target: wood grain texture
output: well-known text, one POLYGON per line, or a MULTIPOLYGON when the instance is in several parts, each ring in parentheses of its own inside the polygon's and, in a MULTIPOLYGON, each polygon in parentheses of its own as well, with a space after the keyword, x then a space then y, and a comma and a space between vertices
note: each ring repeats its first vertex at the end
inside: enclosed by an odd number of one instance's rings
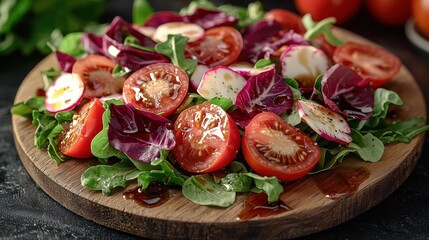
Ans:
MULTIPOLYGON (((33 142, 34 128, 29 120, 13 115, 12 120, 16 147, 23 164, 36 183, 55 200, 72 211, 88 219, 111 228, 146 237, 155 238, 217 239, 227 238, 232 239, 242 238, 257 239, 281 239, 298 237, 323 230, 344 222, 362 213, 380 202, 392 193, 408 176, 414 168, 422 149, 423 135, 414 138, 409 144, 397 143, 388 145, 381 161, 374 163, 367 163, 352 157, 345 160, 343 165, 359 167, 363 166, 370 171, 370 176, 360 186, 357 192, 351 196, 338 200, 327 199, 316 186, 314 177, 309 176, 295 185, 292 190, 282 196, 282 200, 293 209, 280 215, 263 218, 256 218, 244 221, 236 220, 243 207, 244 194, 238 195, 236 202, 233 206, 223 209, 196 205, 184 198, 178 190, 170 189, 170 200, 157 208, 144 208, 122 197, 122 191, 117 191, 110 197, 83 188, 80 183, 80 177, 87 167, 88 160, 71 160, 57 166, 44 150, 35 149, 33 142)), ((415 81, 406 68, 402 67, 400 74, 385 87, 399 93, 405 102, 398 113, 400 117, 408 118, 426 115, 424 99, 415 81)), ((41 71, 56 65, 55 57, 51 55, 38 64, 26 77, 17 93, 15 102, 20 102, 35 94, 35 90, 42 86, 41 71)), ((335 34, 346 41, 370 42, 345 30, 336 29, 335 34)))

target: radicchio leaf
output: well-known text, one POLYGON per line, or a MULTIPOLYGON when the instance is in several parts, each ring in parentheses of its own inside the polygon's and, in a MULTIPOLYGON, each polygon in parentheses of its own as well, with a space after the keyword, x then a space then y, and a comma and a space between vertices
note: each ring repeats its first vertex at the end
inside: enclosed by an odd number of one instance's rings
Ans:
POLYGON ((263 111, 269 111, 279 115, 290 109, 293 103, 293 94, 289 86, 283 80, 281 76, 277 75, 275 69, 261 73, 248 79, 246 84, 242 90, 238 93, 235 105, 238 107, 229 113, 239 126, 243 128, 247 125, 254 116, 263 111))
POLYGON ((147 47, 154 47, 156 43, 150 38, 144 35, 130 24, 120 17, 115 17, 109 26, 106 30, 105 35, 110 38, 119 43, 123 43, 125 38, 125 36, 130 35, 136 38, 137 42, 141 45, 147 47))
POLYGON ((206 30, 212 28, 220 26, 235 26, 239 20, 234 17, 224 12, 219 11, 215 10, 210 10, 201 8, 197 8, 194 12, 193 14, 185 16, 184 18, 186 22, 188 22, 196 24, 200 26, 206 30))
POLYGON ((63 52, 59 51, 57 51, 55 52, 57 60, 61 70, 64 72, 69 73, 73 72, 72 71, 73 66, 76 61, 76 59, 72 56, 63 52))
POLYGON ((143 35, 130 24, 125 21, 120 17, 116 17, 109 26, 104 35, 102 36, 86 33, 82 37, 82 44, 85 50, 91 53, 99 53, 111 59, 121 66, 134 71, 151 64, 158 63, 166 63, 171 61, 167 57, 154 51, 139 49, 124 44, 125 36, 130 35, 134 37, 141 46, 148 47, 154 47, 155 43, 149 38, 143 35))
POLYGON ((144 26, 149 27, 153 27, 155 28, 165 23, 172 22, 184 22, 184 20, 183 16, 180 15, 175 12, 169 11, 162 11, 158 12, 155 12, 147 21, 144 25, 144 26))
POLYGON ((281 48, 281 47, 294 44, 299 45, 309 45, 309 42, 303 38, 300 34, 296 33, 293 31, 286 32, 282 31, 282 27, 279 23, 272 20, 265 20, 254 24, 250 26, 244 31, 243 36, 243 50, 241 55, 241 59, 251 61, 249 62, 256 63, 259 59, 264 58, 269 59, 271 55, 281 48))
POLYGON ((325 73, 321 82, 321 90, 325 104, 328 107, 332 110, 346 116, 350 119, 358 119, 362 120, 367 119, 372 115, 374 103, 374 94, 368 82, 364 80, 354 71, 348 67, 338 64, 333 66, 325 73))
POLYGON ((108 139, 113 148, 123 152, 132 159, 148 163, 159 157, 162 149, 170 150, 176 145, 172 128, 173 126, 170 120, 161 116, 151 113, 137 110, 131 105, 120 105, 110 104, 111 117, 108 130, 108 139))
POLYGON ((83 47, 89 54, 93 54, 98 53, 104 54, 103 47, 104 37, 102 36, 90 33, 84 32, 82 35, 81 39, 81 43, 83 47))
POLYGON ((167 57, 154 51, 143 50, 131 47, 123 44, 119 46, 119 52, 115 58, 116 62, 123 67, 125 67, 135 71, 145 66, 150 65, 156 63, 169 63, 170 59, 167 57))

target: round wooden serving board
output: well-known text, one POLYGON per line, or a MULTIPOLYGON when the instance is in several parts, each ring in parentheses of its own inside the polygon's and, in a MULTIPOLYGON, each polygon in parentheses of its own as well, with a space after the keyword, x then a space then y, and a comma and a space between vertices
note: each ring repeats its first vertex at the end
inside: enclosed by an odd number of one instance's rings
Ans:
MULTIPOLYGON (((83 188, 80 183, 80 177, 88 165, 86 160, 71 160, 57 166, 44 150, 35 149, 33 142, 35 128, 28 119, 13 115, 13 130, 17 149, 23 164, 36 183, 50 196, 65 207, 78 214, 97 223, 119 230, 138 235, 151 238, 221 239, 247 238, 254 239, 281 239, 297 237, 320 231, 342 223, 362 213, 382 201, 403 183, 413 169, 421 153, 423 134, 413 139, 409 144, 397 143, 387 145, 382 159, 376 163, 369 163, 351 157, 342 162, 344 166, 364 167, 369 170, 370 174, 353 195, 337 200, 328 199, 317 187, 313 176, 309 176, 295 185, 293 190, 280 197, 293 210, 264 218, 257 217, 249 220, 238 220, 238 216, 242 209, 246 194, 239 194, 234 205, 225 209, 197 205, 184 198, 178 190, 170 189, 170 199, 163 205, 153 208, 145 208, 123 198, 122 191, 117 191, 110 197, 83 188)), ((426 115, 424 99, 415 81, 406 68, 402 67, 400 74, 386 86, 400 94, 405 103, 400 109, 399 116, 405 118, 417 117, 426 115)), ((41 71, 57 65, 52 54, 34 68, 24 80, 16 95, 16 102, 23 101, 35 94, 36 89, 42 86, 41 71)), ((336 29, 335 34, 344 40, 370 43, 368 41, 347 31, 336 29)))

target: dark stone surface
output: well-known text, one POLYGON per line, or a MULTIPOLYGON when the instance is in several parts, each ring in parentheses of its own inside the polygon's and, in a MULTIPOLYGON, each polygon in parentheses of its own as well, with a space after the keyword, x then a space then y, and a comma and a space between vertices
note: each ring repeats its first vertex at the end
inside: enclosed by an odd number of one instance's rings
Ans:
MULTIPOLYGON (((70 239, 74 238, 97 239, 137 239, 137 237, 104 227, 87 220, 66 209, 54 201, 37 186, 27 173, 18 156, 14 144, 9 110, 12 105, 16 91, 26 75, 43 57, 36 54, 25 57, 18 54, 0 57, 0 227, 0 239, 70 239)), ((410 176, 394 193, 381 203, 357 217, 340 225, 316 234, 304 237, 301 239, 429 239, 429 139, 426 135, 423 152, 416 167, 410 176)), ((387 27, 374 22, 364 8, 351 22, 343 26, 385 47, 401 57, 402 61, 411 72, 419 83, 428 103, 429 93, 429 53, 425 54, 417 50, 406 38, 403 27, 387 27)), ((107 1, 106 13, 104 19, 109 22, 115 15, 120 15, 130 21, 132 1, 107 1)), ((151 1, 156 10, 167 9, 175 10, 187 4, 187 1, 151 1)), ((267 10, 274 7, 284 7, 293 10, 293 1, 273 1, 264 2, 267 10)), ((246 1, 230 1, 231 4, 242 4, 246 1)))

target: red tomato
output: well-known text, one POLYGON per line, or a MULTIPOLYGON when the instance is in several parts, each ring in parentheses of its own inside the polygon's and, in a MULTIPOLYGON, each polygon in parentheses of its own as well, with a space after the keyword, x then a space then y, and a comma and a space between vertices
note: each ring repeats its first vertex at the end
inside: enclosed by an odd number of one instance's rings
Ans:
POLYGON ((282 181, 293 181, 306 175, 316 164, 320 157, 320 149, 309 136, 286 123, 282 118, 275 114, 270 112, 262 112, 255 116, 247 126, 244 135, 242 142, 242 151, 245 159, 251 168, 257 173, 263 176, 275 176, 282 181))
POLYGON ((194 173, 204 173, 213 172, 227 166, 236 156, 240 146, 240 136, 238 128, 232 119, 223 109, 216 105, 209 103, 205 103, 188 108, 178 116, 174 126, 174 133, 176 140, 176 145, 172 151, 176 160, 186 171, 194 173))
POLYGON ((74 117, 72 122, 70 123, 69 128, 62 132, 59 139, 59 143, 58 147, 61 152, 68 156, 78 158, 88 158, 93 157, 91 150, 91 142, 94 137, 103 129, 102 116, 104 112, 103 105, 99 99, 95 98, 89 102, 82 106, 82 107, 74 117))
POLYGON ((240 54, 243 47, 243 40, 240 32, 234 28, 225 26, 221 26, 210 29, 206 31, 204 38, 193 42, 187 43, 185 50, 185 54, 187 57, 197 59, 199 63, 210 67, 211 68, 222 65, 223 66, 227 66, 236 61, 240 54))
POLYGON ((74 64, 72 69, 72 73, 78 74, 83 81, 85 86, 84 98, 91 99, 95 97, 99 97, 106 96, 121 92, 123 84, 125 79, 121 77, 116 78, 112 76, 112 72, 116 65, 113 61, 106 57, 99 55, 88 55, 82 59, 78 59, 74 64))
POLYGON ((265 18, 265 19, 269 20, 273 20, 279 23, 283 26, 283 30, 285 31, 294 30, 296 33, 303 34, 307 31, 301 21, 301 16, 298 15, 292 12, 282 9, 273 9, 266 13, 265 18))
POLYGON ((402 25, 408 20, 411 15, 411 0, 366 0, 367 7, 372 15, 379 21, 385 24, 392 25, 402 25))
POLYGON ((413 0, 412 5, 412 13, 414 18, 416 22, 416 26, 419 32, 425 37, 429 39, 429 0, 413 0))
POLYGON ((329 17, 335 17, 337 21, 337 24, 341 24, 347 21, 352 18, 359 9, 362 3, 362 0, 295 0, 295 5, 299 12, 304 15, 305 14, 310 13, 314 20, 319 21, 329 17))
POLYGON ((187 96, 189 84, 189 79, 185 71, 178 67, 170 63, 157 63, 155 64, 149 65, 138 70, 128 77, 123 86, 123 95, 125 103, 130 103, 137 109, 150 112, 164 116, 168 116, 176 110, 187 96))
POLYGON ((381 48, 365 44, 355 43, 350 42, 337 47, 334 53, 333 60, 335 62, 349 67, 355 71, 365 80, 369 81, 372 87, 375 88, 382 86, 389 81, 399 73, 402 64, 399 58, 386 50, 381 48))

